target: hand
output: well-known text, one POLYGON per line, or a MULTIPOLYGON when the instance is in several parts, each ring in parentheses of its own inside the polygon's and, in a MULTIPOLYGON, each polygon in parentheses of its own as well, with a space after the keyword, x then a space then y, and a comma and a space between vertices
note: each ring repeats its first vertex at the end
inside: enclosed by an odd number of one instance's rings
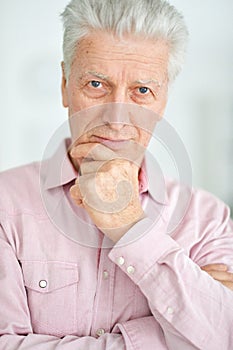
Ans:
POLYGON ((233 290, 233 273, 231 273, 227 271, 228 267, 226 265, 222 264, 209 264, 211 265, 207 265, 200 268, 204 271, 205 271, 212 277, 216 280, 223 284, 225 286, 232 290, 233 290))
POLYGON ((144 213, 139 198, 138 174, 139 168, 138 164, 129 159, 121 158, 112 150, 101 144, 91 143, 77 145, 71 152, 71 156, 79 166, 80 175, 77 179, 75 185, 71 187, 70 192, 71 196, 77 205, 86 209, 91 218, 98 228, 114 242, 118 241, 128 230, 133 225, 144 217, 144 213))

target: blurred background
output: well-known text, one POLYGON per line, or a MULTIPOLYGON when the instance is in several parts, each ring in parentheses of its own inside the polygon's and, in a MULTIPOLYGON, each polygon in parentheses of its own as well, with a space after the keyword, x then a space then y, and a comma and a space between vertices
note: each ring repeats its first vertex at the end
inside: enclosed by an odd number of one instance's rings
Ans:
MULTIPOLYGON (((233 4, 232 0, 170 0, 184 15, 190 32, 190 42, 184 70, 178 78, 170 93, 170 97, 166 113, 166 118, 175 128, 185 145, 192 164, 194 186, 203 188, 215 194, 233 208, 233 68, 233 27, 232 22, 233 4)), ((64 0, 49 1, 14 0, 1 2, 0 21, 0 33, 1 49, 0 64, 1 68, 0 91, 1 104, 0 109, 1 116, 0 139, 0 171, 42 158, 43 152, 48 141, 55 131, 67 117, 66 111, 62 107, 60 95, 60 62, 62 58, 62 26, 59 15, 63 10, 68 1, 64 0)))

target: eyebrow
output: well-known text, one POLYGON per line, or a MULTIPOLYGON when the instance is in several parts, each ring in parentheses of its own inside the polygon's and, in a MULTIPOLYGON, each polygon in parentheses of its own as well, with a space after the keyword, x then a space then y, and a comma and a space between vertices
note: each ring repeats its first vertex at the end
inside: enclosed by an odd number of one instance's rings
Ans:
MULTIPOLYGON (((161 87, 161 83, 158 80, 154 79, 149 79, 143 80, 139 79, 134 82, 134 84, 138 84, 145 85, 152 83, 156 85, 157 87, 161 87)), ((102 73, 94 71, 88 71, 84 73, 87 74, 88 74, 105 81, 107 81, 111 80, 110 77, 102 73)))
POLYGON ((95 77, 106 81, 111 79, 110 78, 110 77, 101 73, 94 71, 89 71, 85 72, 85 74, 89 74, 95 76, 95 77))
POLYGON ((153 83, 154 84, 159 87, 161 86, 161 84, 158 80, 154 79, 149 79, 145 80, 138 80, 133 83, 139 84, 143 84, 141 85, 145 84, 145 85, 153 83))

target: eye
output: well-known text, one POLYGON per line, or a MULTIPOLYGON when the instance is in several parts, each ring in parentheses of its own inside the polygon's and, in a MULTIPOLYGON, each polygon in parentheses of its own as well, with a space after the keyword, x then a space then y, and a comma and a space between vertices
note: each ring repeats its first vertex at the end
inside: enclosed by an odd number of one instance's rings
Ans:
POLYGON ((139 89, 138 89, 141 95, 142 94, 146 94, 151 90, 149 88, 145 87, 139 87, 139 89))
POLYGON ((86 83, 83 87, 83 91, 86 96, 90 98, 95 98, 93 99, 101 98, 105 97, 109 92, 109 86, 104 80, 103 82, 98 80, 88 80, 92 78, 90 77, 86 82, 86 83))
POLYGON ((101 82, 93 80, 94 81, 92 81, 89 83, 92 87, 97 88, 101 87, 101 82))

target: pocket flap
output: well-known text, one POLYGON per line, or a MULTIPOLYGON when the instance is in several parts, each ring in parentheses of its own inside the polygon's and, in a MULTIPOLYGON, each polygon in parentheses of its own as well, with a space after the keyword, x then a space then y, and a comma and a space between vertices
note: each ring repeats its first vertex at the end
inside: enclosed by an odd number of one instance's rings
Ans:
POLYGON ((45 262, 41 261, 22 261, 22 267, 24 278, 25 286, 30 289, 34 290, 41 293, 48 293, 55 290, 59 289, 78 282, 79 278, 78 272, 78 268, 77 264, 73 263, 59 262, 55 261, 47 261, 45 262))

